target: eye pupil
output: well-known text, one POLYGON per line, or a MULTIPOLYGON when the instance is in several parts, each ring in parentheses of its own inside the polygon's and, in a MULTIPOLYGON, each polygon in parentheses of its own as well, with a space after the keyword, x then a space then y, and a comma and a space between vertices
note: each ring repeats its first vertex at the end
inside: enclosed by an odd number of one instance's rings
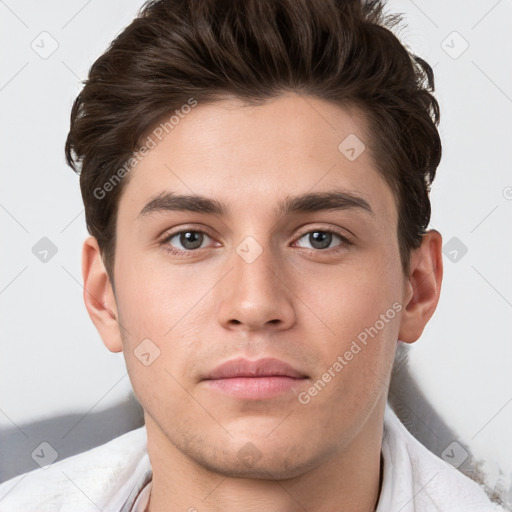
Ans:
POLYGON ((314 231, 309 234, 311 244, 314 248, 319 249, 328 248, 332 241, 332 234, 327 232, 321 231, 314 231))
POLYGON ((180 234, 180 242, 184 248, 189 249, 196 249, 200 247, 202 243, 203 234, 195 231, 187 231, 180 234))

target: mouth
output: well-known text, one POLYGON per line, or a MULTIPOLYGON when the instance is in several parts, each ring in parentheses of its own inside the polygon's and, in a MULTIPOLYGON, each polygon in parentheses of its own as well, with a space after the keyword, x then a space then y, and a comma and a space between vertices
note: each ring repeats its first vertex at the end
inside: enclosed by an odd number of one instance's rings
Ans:
POLYGON ((265 358, 253 361, 241 358, 228 361, 222 364, 209 373, 204 380, 205 384, 211 389, 232 397, 247 400, 259 400, 271 398, 286 393, 295 393, 298 386, 302 385, 309 377, 282 360, 271 358, 265 358))

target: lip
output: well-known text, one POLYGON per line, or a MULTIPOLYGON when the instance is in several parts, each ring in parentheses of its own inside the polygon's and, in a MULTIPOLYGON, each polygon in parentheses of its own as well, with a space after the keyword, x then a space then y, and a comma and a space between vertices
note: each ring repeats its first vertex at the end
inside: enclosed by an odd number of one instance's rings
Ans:
POLYGON ((239 358, 228 361, 218 366, 205 377, 204 381, 210 388, 236 398, 251 400, 258 400, 270 398, 288 392, 294 392, 296 387, 305 381, 309 377, 285 362, 274 358, 264 358, 252 361, 244 358, 239 358))
POLYGON ((295 378, 303 378, 308 377, 294 368, 289 364, 278 359, 272 358, 264 358, 252 361, 244 358, 239 358, 225 362, 218 366, 206 376, 205 380, 210 380, 245 377, 264 377, 277 376, 295 378))

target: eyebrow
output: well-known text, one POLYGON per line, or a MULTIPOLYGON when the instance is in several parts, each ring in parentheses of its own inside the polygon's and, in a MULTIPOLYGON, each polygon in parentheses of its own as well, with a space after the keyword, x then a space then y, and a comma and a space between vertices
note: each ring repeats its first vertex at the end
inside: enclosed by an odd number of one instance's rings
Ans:
MULTIPOLYGON (((342 191, 331 191, 327 192, 307 193, 298 196, 288 197, 279 203, 276 210, 277 215, 286 216, 303 213, 309 213, 332 210, 342 210, 357 209, 375 216, 370 204, 363 198, 354 194, 342 191)), ((138 217, 143 217, 153 213, 171 211, 185 211, 224 216, 228 210, 222 203, 214 199, 198 195, 180 195, 170 192, 165 192, 151 199, 142 209, 138 217)))

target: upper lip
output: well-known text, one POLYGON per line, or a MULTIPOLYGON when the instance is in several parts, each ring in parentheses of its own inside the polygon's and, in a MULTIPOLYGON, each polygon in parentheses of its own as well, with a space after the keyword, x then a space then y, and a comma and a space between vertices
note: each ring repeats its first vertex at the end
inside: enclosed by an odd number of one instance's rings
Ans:
POLYGON ((304 378, 307 376, 297 370, 287 363, 278 359, 272 358, 264 358, 252 361, 244 358, 239 358, 230 360, 221 364, 211 371, 205 378, 205 380, 223 379, 227 378, 246 377, 284 376, 292 378, 304 378))

